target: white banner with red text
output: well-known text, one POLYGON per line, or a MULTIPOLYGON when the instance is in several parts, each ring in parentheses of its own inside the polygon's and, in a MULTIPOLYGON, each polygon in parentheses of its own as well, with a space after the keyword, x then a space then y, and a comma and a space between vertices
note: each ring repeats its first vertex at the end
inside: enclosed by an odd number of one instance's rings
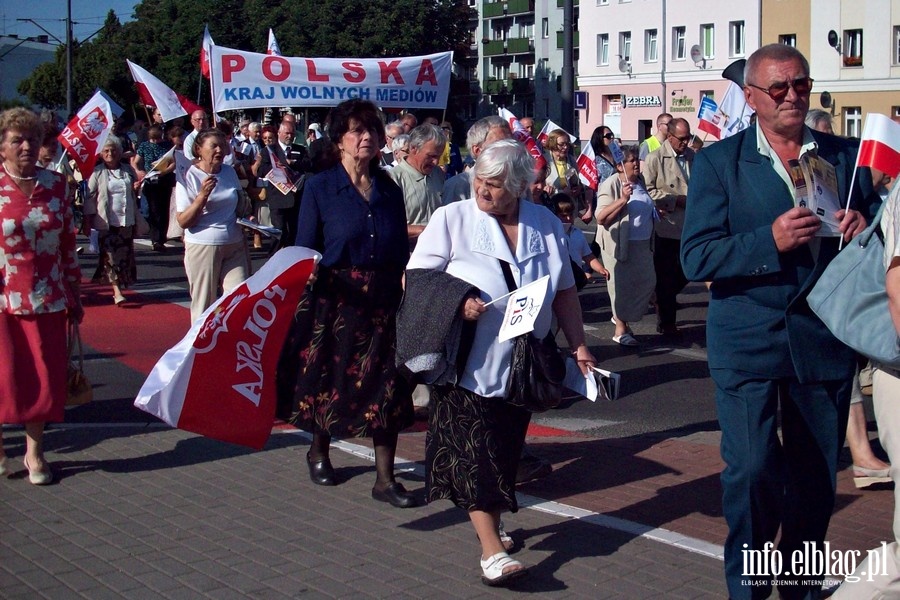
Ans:
POLYGON ((321 256, 313 250, 300 247, 289 247, 281 250, 268 260, 258 272, 210 306, 193 325, 187 335, 158 361, 141 388, 134 403, 136 407, 159 418, 171 426, 218 440, 260 449, 266 443, 273 425, 276 405, 275 370, 282 347, 292 323, 295 310, 311 273, 321 256))
POLYGON ((371 59, 363 58, 300 58, 248 52, 212 45, 210 71, 214 110, 218 112, 227 110, 279 106, 330 107, 349 99, 359 98, 371 101, 382 108, 445 108, 450 88, 452 51, 422 56, 371 59))

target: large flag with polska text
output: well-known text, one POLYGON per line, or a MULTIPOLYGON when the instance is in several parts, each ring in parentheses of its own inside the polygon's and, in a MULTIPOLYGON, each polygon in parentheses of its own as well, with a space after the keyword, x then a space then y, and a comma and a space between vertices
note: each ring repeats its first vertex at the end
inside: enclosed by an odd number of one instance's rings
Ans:
POLYGON ((268 260, 258 272, 210 306, 193 325, 187 335, 158 361, 142 386, 134 403, 137 408, 156 416, 171 426, 215 439, 259 449, 265 444, 273 425, 276 405, 275 368, 298 303, 315 265, 322 258, 316 251, 300 247, 288 247, 279 251, 268 260))
POLYGON ((97 162, 97 157, 113 127, 114 115, 113 108, 115 104, 103 91, 97 90, 94 94, 67 125, 57 138, 75 162, 85 181, 89 178, 97 162))
POLYGON ((582 144, 582 150, 576 162, 579 178, 583 184, 595 191, 597 190, 599 182, 599 177, 596 162, 596 155, 589 139, 582 144))

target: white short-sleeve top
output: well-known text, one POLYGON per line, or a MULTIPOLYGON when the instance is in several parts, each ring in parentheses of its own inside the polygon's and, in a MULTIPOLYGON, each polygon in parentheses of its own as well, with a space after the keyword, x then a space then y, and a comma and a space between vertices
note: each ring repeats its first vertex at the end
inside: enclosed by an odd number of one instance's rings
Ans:
MULTIPOLYGON (((408 264, 408 269, 440 269, 477 287, 482 301, 489 302, 509 292, 499 260, 507 261, 519 287, 549 274, 550 278, 547 295, 538 315, 534 335, 542 337, 549 333, 552 313, 551 304, 558 290, 574 287, 574 281, 561 221, 546 208, 527 201, 520 201, 518 237, 514 256, 497 219, 479 209, 474 198, 438 208, 420 237, 408 264)), ((463 375, 457 385, 485 397, 504 397, 510 367, 512 341, 498 342, 498 336, 507 302, 500 300, 478 318, 475 337, 463 375)))

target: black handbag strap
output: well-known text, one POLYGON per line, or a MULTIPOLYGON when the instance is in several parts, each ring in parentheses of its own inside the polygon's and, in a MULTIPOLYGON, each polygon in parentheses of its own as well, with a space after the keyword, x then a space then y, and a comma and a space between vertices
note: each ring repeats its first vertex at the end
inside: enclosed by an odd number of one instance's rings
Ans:
POLYGON ((514 278, 511 271, 510 265, 505 261, 498 259, 509 291, 511 292, 515 291, 518 287, 515 282, 514 278))

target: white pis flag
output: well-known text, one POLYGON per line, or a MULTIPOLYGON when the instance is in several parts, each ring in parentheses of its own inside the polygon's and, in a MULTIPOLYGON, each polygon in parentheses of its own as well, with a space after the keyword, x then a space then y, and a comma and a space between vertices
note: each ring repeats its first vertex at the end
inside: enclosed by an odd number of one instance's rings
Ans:
POLYGON ((533 331, 541 308, 545 301, 549 284, 549 275, 546 275, 537 280, 521 287, 510 294, 499 334, 499 341, 507 341, 519 335, 533 331))
POLYGON ((738 133, 749 126, 750 120, 753 110, 747 105, 743 90, 737 84, 730 82, 727 90, 722 100, 718 105, 719 111, 725 119, 724 126, 721 126, 721 134, 720 139, 724 139, 738 133))
POLYGON ((266 54, 276 56, 281 56, 281 52, 274 34, 273 30, 270 28, 269 30, 266 54))

